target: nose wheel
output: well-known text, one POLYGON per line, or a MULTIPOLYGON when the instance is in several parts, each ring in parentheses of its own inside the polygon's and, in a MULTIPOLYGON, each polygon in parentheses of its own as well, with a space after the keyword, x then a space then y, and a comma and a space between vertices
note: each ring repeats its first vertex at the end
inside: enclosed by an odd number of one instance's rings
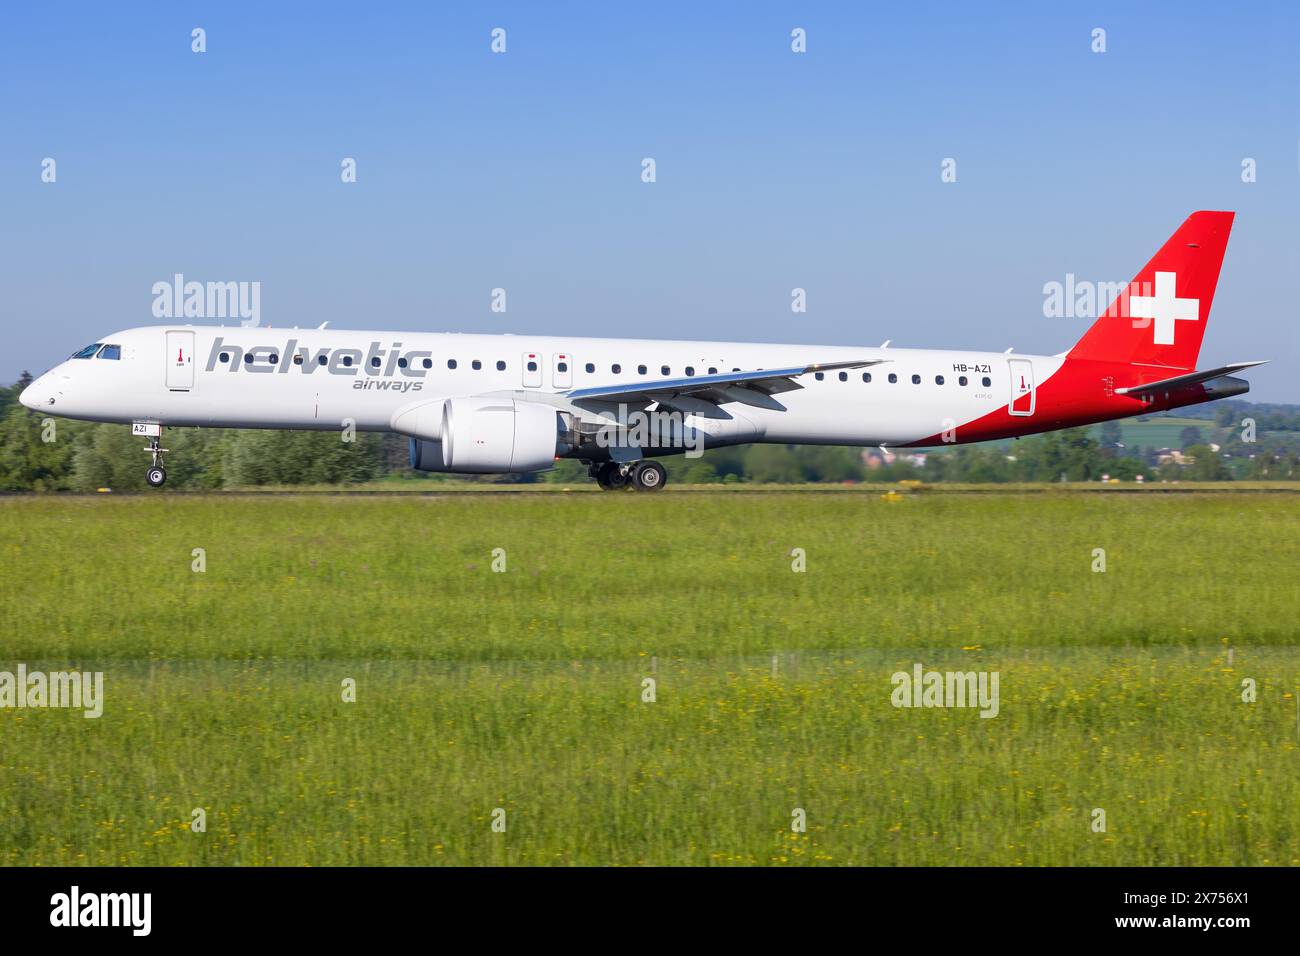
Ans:
POLYGON ((146 473, 146 482, 153 487, 160 487, 166 482, 166 471, 163 465, 163 455, 167 450, 160 447, 160 436, 151 438, 150 444, 143 449, 151 454, 151 464, 146 473))

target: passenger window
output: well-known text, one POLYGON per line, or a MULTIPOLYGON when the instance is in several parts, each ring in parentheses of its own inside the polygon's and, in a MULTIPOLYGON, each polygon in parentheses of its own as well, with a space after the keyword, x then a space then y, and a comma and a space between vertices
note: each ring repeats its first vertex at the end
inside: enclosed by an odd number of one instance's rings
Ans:
POLYGON ((842 382, 846 382, 848 378, 847 372, 841 371, 838 376, 839 380, 842 382))
POLYGON ((423 368, 427 369, 431 369, 432 365, 432 361, 431 358, 424 358, 422 361, 423 368))
POLYGON ((968 385, 968 380, 966 376, 961 376, 958 381, 960 386, 964 387, 968 385))
POLYGON ((381 360, 378 356, 374 356, 371 360, 371 365, 375 368, 379 368, 381 364, 381 360))
POLYGON ((559 362, 557 366, 557 370, 561 373, 567 373, 569 369, 567 362, 559 362))
MULTIPOLYGON (((499 371, 506 371, 506 363, 502 360, 498 360, 496 364, 496 369, 499 371)), ((530 370, 535 371, 536 369, 536 362, 529 362, 530 370)))
POLYGON ((222 352, 219 356, 219 361, 224 364, 229 362, 230 354, 226 352, 222 352))
MULTIPOLYGON (((253 361, 253 356, 249 353, 244 353, 243 360, 245 364, 251 365, 253 361)), ((347 360, 345 360, 346 365, 347 360)))
POLYGON ((669 366, 665 365, 661 367, 661 375, 667 376, 671 374, 671 370, 669 366))
POLYGON ((342 362, 345 367, 349 367, 353 364, 353 360, 351 356, 344 356, 342 362))
POLYGON ((985 377, 981 380, 984 387, 991 387, 991 380, 989 377, 985 377))
POLYGON ((914 374, 910 377, 913 384, 920 384, 921 378, 919 374, 914 374))
POLYGON ((716 375, 718 370, 714 367, 710 367, 708 370, 708 375, 716 375))
POLYGON ((104 345, 97 356, 102 359, 115 360, 120 360, 121 353, 120 346, 116 345, 104 345))
POLYGON ((943 385, 945 381, 944 376, 938 374, 935 378, 936 385, 943 385))
POLYGON ((278 364, 278 354, 274 353, 271 353, 268 358, 269 363, 272 365, 278 364))
MULTIPOLYGON (((304 364, 304 358, 300 353, 296 353, 293 358, 293 364, 300 366, 304 364)), ((403 358, 399 360, 399 365, 405 367, 407 361, 403 358)))
POLYGON ((696 370, 691 366, 687 366, 685 369, 685 374, 689 377, 694 376, 696 370))
POLYGON ((870 383, 872 380, 872 375, 868 372, 863 372, 862 375, 862 379, 864 383, 870 383))
POLYGON ((824 381, 824 373, 820 372, 815 372, 815 379, 818 381, 824 381))
POLYGON ((472 368, 475 370, 481 370, 482 366, 481 360, 474 359, 476 360, 472 360, 472 368))
POLYGON ((595 365, 592 363, 586 363, 585 368, 586 373, 595 373, 595 365))
POLYGON ((897 383, 898 379, 896 373, 890 373, 888 376, 888 381, 891 383, 897 383))
POLYGON ((325 354, 321 354, 318 358, 318 364, 322 366, 326 365, 328 362, 328 358, 325 354))
POLYGON ((647 374, 647 367, 643 364, 638 366, 638 373, 642 375, 647 374))
POLYGON ((453 370, 457 368, 457 360, 453 359, 448 359, 447 364, 448 368, 453 370))
POLYGON ((611 372, 614 374, 621 374, 621 365, 616 363, 611 366, 611 372))
MULTIPOLYGON (((530 372, 536 372, 538 368, 537 362, 530 360, 527 364, 527 370, 530 372)), ((504 363, 499 363, 500 367, 504 370, 504 363)), ((564 371, 563 367, 562 367, 558 370, 564 371)), ((563 363, 559 364, 563 366, 563 363)))

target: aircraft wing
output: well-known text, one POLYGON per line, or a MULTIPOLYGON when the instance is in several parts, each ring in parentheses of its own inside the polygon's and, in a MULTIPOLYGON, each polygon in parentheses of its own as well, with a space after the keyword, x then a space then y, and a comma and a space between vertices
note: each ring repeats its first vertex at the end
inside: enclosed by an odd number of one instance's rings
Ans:
POLYGON ((682 411, 707 415, 718 410, 718 406, 731 402, 778 410, 785 408, 771 396, 804 387, 795 380, 800 376, 812 373, 873 366, 889 360, 856 360, 805 365, 787 368, 744 371, 572 389, 564 395, 574 402, 591 401, 618 403, 656 403, 682 411))
POLYGON ((1216 369, 1197 371, 1145 384, 1118 388, 1114 390, 1116 394, 1133 395, 1140 395, 1171 390, 1212 380, 1248 368, 1266 364, 1263 361, 1233 363, 1216 369))

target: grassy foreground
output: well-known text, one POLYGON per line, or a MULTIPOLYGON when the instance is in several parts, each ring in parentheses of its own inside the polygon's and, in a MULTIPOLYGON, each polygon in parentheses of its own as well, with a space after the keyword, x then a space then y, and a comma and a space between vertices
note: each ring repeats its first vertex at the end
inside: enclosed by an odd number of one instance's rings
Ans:
POLYGON ((909 496, 895 503, 871 492, 828 495, 466 495, 435 498, 264 496, 0 499, 0 670, 103 670, 104 716, 88 721, 77 711, 0 709, 0 860, 8 864, 841 863, 886 864, 1299 864, 1296 569, 1300 564, 1300 500, 1291 494, 909 496), (1000 672, 1000 713, 891 707, 891 674, 920 662, 928 669, 1000 672), (206 810, 207 832, 191 832, 193 809, 206 810), (1242 702, 1243 679, 1256 681, 1257 702, 1242 702), (791 832, 796 807, 807 813, 807 832, 791 832), (792 572, 794 548, 805 552, 806 572, 792 572), (1106 832, 1093 832, 1094 810, 1106 811, 1106 832), (492 830, 494 809, 505 810, 505 833, 492 830), (356 681, 356 702, 343 701, 344 680, 356 681))

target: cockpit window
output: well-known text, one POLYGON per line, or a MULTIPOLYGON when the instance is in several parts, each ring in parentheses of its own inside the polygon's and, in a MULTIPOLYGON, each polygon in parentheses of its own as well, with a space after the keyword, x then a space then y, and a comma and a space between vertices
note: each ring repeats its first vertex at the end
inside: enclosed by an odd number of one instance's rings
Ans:
POLYGON ((120 360, 121 356, 121 349, 119 345, 111 344, 107 344, 102 347, 97 358, 112 360, 120 360))
POLYGON ((101 347, 103 343, 94 343, 73 354, 70 359, 91 359, 101 347))

